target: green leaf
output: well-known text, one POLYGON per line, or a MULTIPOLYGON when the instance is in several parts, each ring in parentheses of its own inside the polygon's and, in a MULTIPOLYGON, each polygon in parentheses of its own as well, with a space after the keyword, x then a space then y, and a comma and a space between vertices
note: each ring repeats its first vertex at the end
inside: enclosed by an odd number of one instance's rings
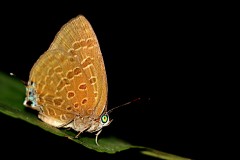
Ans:
POLYGON ((190 160, 190 159, 182 157, 167 153, 153 149, 149 148, 144 148, 146 149, 140 152, 143 154, 157 158, 169 160, 190 160))
POLYGON ((0 72, 0 112, 1 112, 14 118, 18 118, 41 128, 47 131, 59 136, 68 138, 70 140, 80 144, 90 149, 94 150, 98 152, 103 152, 111 154, 133 148, 139 149, 139 151, 143 154, 154 157, 162 159, 171 160, 190 160, 187 158, 185 158, 171 154, 155 150, 147 147, 139 146, 132 145, 126 142, 115 137, 100 138, 98 142, 99 142, 100 146, 96 145, 95 138, 83 137, 82 135, 80 139, 73 138, 76 134, 76 132, 70 130, 64 129, 59 129, 51 126, 43 122, 37 118, 37 112, 36 114, 29 108, 23 107, 23 103, 25 96, 25 87, 23 83, 19 80, 15 78, 0 72))

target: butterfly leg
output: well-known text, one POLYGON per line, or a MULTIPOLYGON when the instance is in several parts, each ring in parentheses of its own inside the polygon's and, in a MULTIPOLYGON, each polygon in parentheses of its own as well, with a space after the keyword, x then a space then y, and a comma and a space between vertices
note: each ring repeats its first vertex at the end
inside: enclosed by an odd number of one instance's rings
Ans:
POLYGON ((76 136, 74 137, 76 138, 80 137, 79 136, 82 132, 80 130, 76 136))
POLYGON ((96 135, 95 140, 96 143, 99 147, 98 140, 98 136, 101 132, 103 130, 99 130, 96 135))
POLYGON ((76 138, 78 138, 81 133, 89 128, 89 126, 87 126, 87 127, 80 131, 78 133, 75 137, 76 138))

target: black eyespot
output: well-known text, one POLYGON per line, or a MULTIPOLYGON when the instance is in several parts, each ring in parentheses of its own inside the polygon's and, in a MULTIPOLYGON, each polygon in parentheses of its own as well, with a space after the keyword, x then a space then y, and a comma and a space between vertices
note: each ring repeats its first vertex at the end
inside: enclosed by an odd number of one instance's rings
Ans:
POLYGON ((32 104, 32 101, 28 101, 25 103, 29 106, 33 105, 32 104))

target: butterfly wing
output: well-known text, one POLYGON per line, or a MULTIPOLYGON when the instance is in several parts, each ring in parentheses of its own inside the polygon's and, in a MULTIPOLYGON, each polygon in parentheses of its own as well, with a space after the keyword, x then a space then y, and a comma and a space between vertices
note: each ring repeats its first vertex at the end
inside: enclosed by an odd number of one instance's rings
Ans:
POLYGON ((41 106, 42 112, 39 113, 45 117, 40 119, 54 126, 57 126, 66 124, 73 120, 76 115, 75 114, 72 105, 71 101, 68 101, 66 96, 68 88, 66 87, 74 88, 70 85, 70 81, 66 79, 63 75, 64 73, 63 68, 66 68, 67 62, 65 55, 59 50, 51 50, 53 51, 48 51, 43 54, 37 61, 32 68, 30 73, 30 77, 29 81, 32 82, 29 84, 34 84, 34 88, 37 96, 36 100, 38 105, 41 106))
MULTIPOLYGON (((79 63, 75 64, 80 67, 83 71, 83 72, 87 77, 87 83, 89 83, 93 86, 93 90, 88 90, 88 94, 90 94, 89 92, 94 93, 94 100, 93 105, 87 105, 86 110, 93 112, 91 117, 97 118, 101 115, 105 108, 106 111, 107 96, 107 80, 105 68, 104 63, 102 56, 97 38, 90 24, 84 16, 80 15, 71 20, 66 24, 62 27, 55 37, 49 48, 49 50, 59 49, 74 59, 79 63)), ((76 78, 75 83, 78 83, 76 78)))
POLYGON ((105 69, 103 60, 96 36, 89 22, 82 16, 78 16, 70 21, 61 28, 49 48, 47 52, 43 54, 35 64, 30 74, 30 79, 34 82, 38 82, 36 91, 39 96, 38 103, 43 105, 44 113, 50 116, 60 120, 65 123, 66 123, 73 119, 76 115, 85 116, 90 116, 93 118, 98 118, 106 108, 107 94, 107 82, 105 69))

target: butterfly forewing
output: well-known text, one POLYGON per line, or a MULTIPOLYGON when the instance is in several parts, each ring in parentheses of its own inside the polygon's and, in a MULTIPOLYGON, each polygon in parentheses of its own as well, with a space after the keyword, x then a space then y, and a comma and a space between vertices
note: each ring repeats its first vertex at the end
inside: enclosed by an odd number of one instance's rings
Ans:
POLYGON ((92 117, 99 117, 103 111, 105 107, 107 99, 107 84, 106 73, 102 56, 97 38, 90 24, 85 17, 80 15, 73 19, 63 26, 57 34, 49 48, 49 50, 58 49, 63 50, 65 54, 67 54, 78 62, 77 66, 80 66, 84 73, 87 77, 86 81, 88 81, 93 87, 93 93, 95 98, 94 102, 96 104, 88 108, 89 112, 94 111, 92 117))

